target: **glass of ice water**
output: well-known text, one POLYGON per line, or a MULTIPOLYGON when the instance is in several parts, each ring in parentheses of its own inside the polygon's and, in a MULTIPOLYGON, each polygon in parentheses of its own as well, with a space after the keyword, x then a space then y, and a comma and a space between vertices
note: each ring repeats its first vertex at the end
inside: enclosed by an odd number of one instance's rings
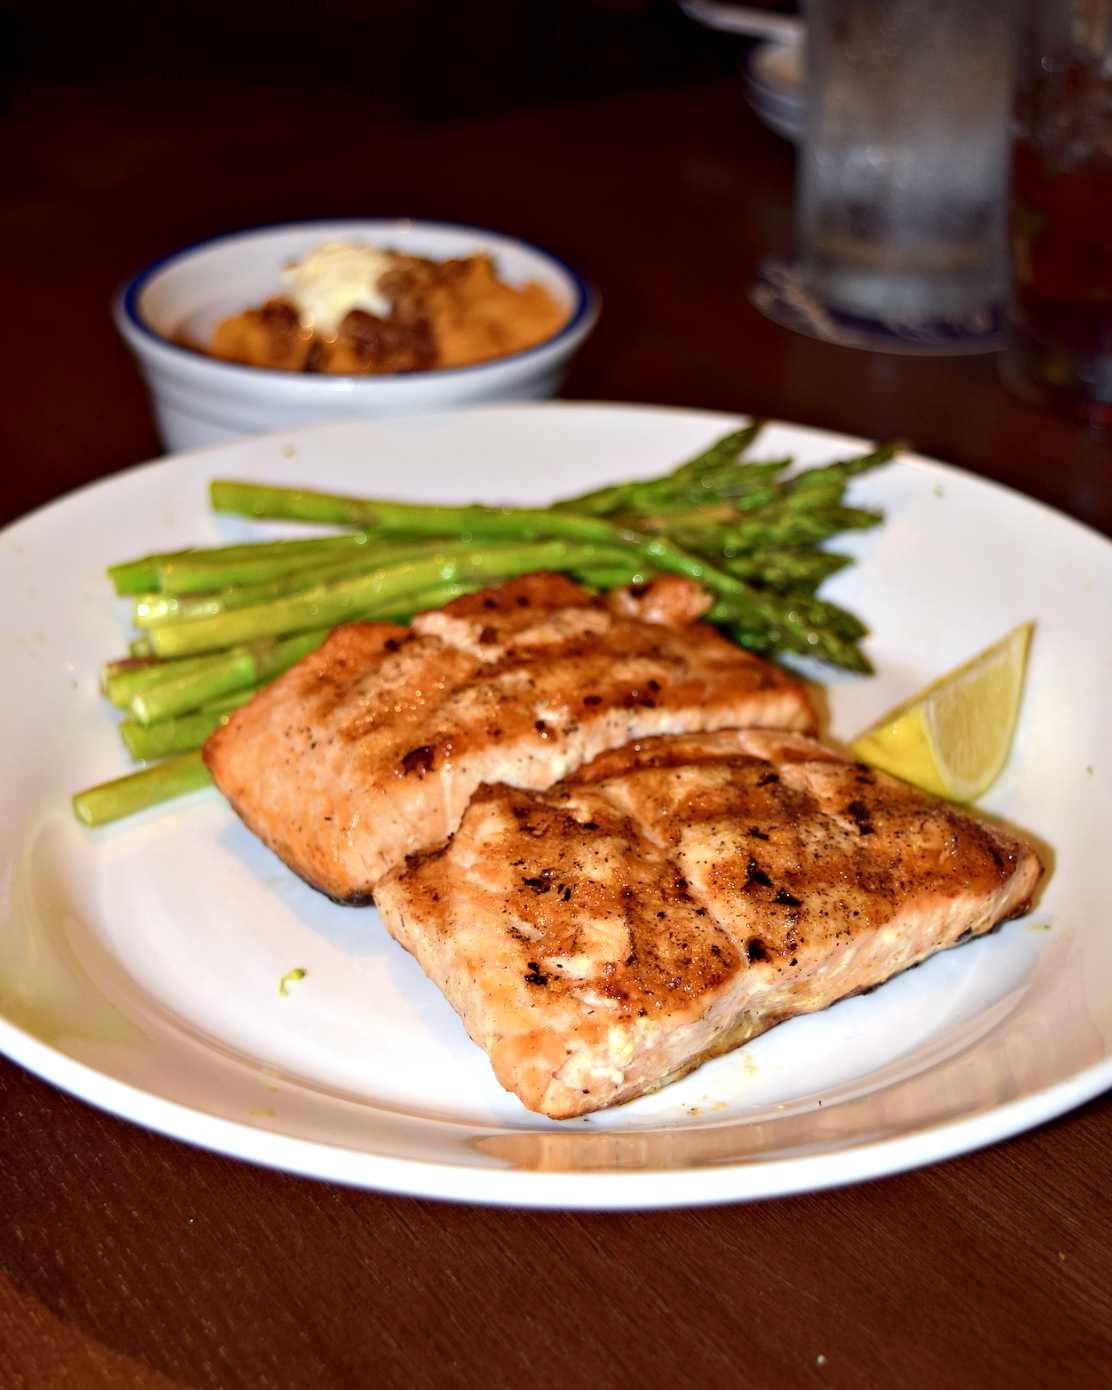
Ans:
POLYGON ((798 167, 797 198, 798 270, 805 291, 837 323, 911 350, 974 351, 993 347, 1006 280, 1004 240, 1011 75, 1012 0, 809 0, 807 7, 807 129, 798 167))

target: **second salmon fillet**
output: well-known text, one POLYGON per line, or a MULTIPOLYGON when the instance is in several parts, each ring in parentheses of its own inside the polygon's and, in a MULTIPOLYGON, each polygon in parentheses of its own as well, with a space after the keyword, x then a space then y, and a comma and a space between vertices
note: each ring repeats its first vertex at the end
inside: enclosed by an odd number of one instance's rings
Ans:
POLYGON ((545 789, 605 751, 646 736, 757 726, 810 732, 816 722, 804 685, 697 621, 708 600, 696 584, 674 577, 598 599, 560 575, 534 574, 456 600, 442 609, 418 615, 410 628, 368 622, 337 629, 320 648, 233 715, 205 746, 205 758, 216 783, 245 823, 300 876, 338 901, 369 901, 382 877, 409 856, 442 842, 455 832, 475 790, 485 782, 526 789, 545 789))
POLYGON ((411 952, 461 1016, 472 1039, 487 1051, 498 1080, 530 1109, 563 1120, 649 1093, 794 1015, 820 1010, 1024 911, 1042 873, 1036 854, 1015 837, 795 733, 750 729, 642 740, 604 754, 556 786, 536 793, 497 785, 480 788, 450 844, 410 858, 378 887, 378 905, 389 931, 411 952))

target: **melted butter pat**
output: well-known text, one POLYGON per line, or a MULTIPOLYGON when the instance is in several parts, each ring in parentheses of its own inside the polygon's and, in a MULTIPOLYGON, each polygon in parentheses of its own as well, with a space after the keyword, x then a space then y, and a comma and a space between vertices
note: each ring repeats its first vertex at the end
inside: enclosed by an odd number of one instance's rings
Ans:
POLYGON ((392 303, 378 288, 378 280, 392 266, 388 254, 376 247, 332 241, 318 247, 303 260, 286 268, 282 274, 289 287, 289 295, 300 316, 303 325, 326 333, 335 332, 346 315, 353 309, 359 309, 381 318, 390 316, 392 303))

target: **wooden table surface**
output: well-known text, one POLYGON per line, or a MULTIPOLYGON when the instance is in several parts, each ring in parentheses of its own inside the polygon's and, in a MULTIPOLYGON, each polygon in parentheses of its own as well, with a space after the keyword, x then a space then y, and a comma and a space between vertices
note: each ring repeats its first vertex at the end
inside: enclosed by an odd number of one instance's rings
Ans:
MULTIPOLYGON (((401 1199, 289 1177, 200 1152, 97 1112, 0 1059, 0 1387, 406 1387, 833 1386, 859 1390, 1112 1386, 1112 1109, 1106 1097, 1030 1135, 923 1171, 818 1195, 712 1209, 636 1214, 576 1214, 471 1208, 401 1199)), ((106 314, 111 289, 133 268, 174 247, 234 227, 307 215, 404 213, 490 225, 548 245, 599 282, 605 299, 601 325, 571 370, 569 396, 745 410, 871 437, 905 436, 920 450, 1008 483, 1112 534, 1112 447, 1005 394, 991 358, 913 359, 843 350, 795 336, 759 317, 745 297, 755 260, 791 239, 791 149, 756 123, 732 80, 711 79, 660 92, 605 97, 434 127, 355 97, 311 97, 243 83, 122 83, 19 91, 0 125, 0 274, 10 325, 3 344, 1 520, 159 451, 141 383, 106 314)))

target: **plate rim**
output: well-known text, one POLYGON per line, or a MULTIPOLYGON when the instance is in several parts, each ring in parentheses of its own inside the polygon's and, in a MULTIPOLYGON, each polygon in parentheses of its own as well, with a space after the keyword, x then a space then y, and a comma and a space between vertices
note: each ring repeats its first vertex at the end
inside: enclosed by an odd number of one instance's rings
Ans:
POLYGON ((455 1164, 391 1156, 272 1131, 154 1095, 64 1054, 0 1015, 0 1053, 38 1078, 109 1115, 190 1147, 300 1177, 412 1198, 513 1209, 558 1210, 667 1210, 763 1200, 855 1185, 964 1156, 1013 1137, 1074 1110, 1112 1086, 1112 1056, 1044 1089, 958 1121, 946 1121, 901 1135, 813 1155, 737 1161, 689 1167, 632 1169, 620 1167, 554 1172, 520 1168, 455 1164), (696 1173, 703 1190, 641 1191, 650 1184, 673 1186, 696 1173), (760 1180, 739 1191, 738 1174, 756 1174, 760 1180), (944 1141, 957 1136, 958 1146, 944 1141))

